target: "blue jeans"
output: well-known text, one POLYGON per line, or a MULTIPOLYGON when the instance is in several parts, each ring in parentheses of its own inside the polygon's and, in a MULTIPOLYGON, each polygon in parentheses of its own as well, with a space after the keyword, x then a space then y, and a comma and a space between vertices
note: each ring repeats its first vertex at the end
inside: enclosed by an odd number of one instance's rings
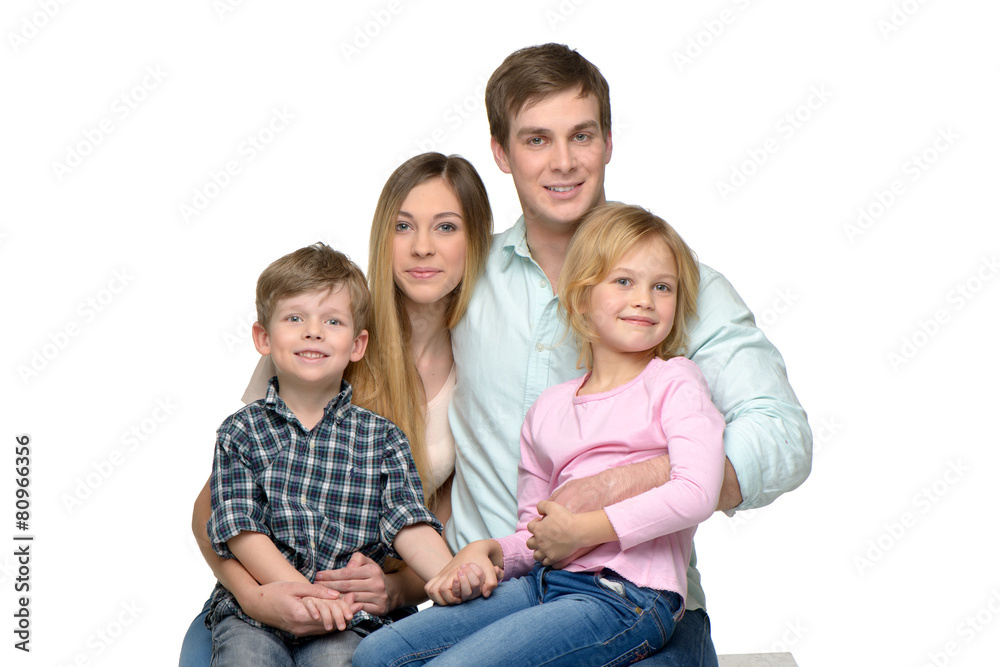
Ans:
POLYGON ((702 609, 686 611, 681 620, 676 623, 674 632, 666 646, 642 661, 649 667, 659 665, 677 667, 718 667, 718 661, 710 633, 710 623, 707 613, 702 609))
POLYGON ((179 662, 179 667, 209 667, 212 655, 212 632, 206 627, 205 623, 211 600, 205 602, 202 612, 193 619, 184 637, 179 662))
POLYGON ((431 608, 377 631, 363 641, 354 657, 354 664, 359 667, 417 665, 433 660, 435 665, 500 665, 521 664, 544 665, 628 664, 642 659, 666 644, 674 630, 675 620, 683 608, 679 594, 639 587, 611 573, 572 573, 536 565, 529 575, 501 584, 488 599, 479 598, 456 606, 431 608))
POLYGON ((353 652, 362 639, 352 630, 335 632, 306 639, 287 642, 276 634, 249 624, 235 616, 227 616, 217 623, 213 632, 213 653, 211 663, 212 667, 270 667, 274 666, 303 667, 351 667, 353 652))

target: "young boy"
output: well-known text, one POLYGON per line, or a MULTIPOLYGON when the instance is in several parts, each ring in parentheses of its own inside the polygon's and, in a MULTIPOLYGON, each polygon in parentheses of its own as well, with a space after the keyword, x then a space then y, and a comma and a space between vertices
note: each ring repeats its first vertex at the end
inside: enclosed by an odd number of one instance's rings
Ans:
MULTIPOLYGON (((388 420, 351 404, 351 388, 342 378, 347 364, 361 360, 367 346, 370 297, 362 272, 342 254, 320 243, 293 252, 272 263, 258 279, 256 301, 258 320, 253 327, 254 345, 261 354, 271 356, 276 369, 265 398, 248 405, 228 418, 219 429, 211 482, 212 514, 207 527, 215 551, 225 558, 237 558, 259 582, 311 582, 317 571, 342 567, 357 550, 382 565, 387 556, 399 556, 425 580, 435 575, 452 557, 440 534, 441 524, 423 505, 421 486, 404 433, 388 420)), ((380 626, 383 621, 361 610, 350 595, 336 599, 304 598, 303 605, 333 633, 302 639, 260 623, 245 614, 232 594, 219 584, 215 589, 206 623, 212 630, 216 665, 348 663, 360 635, 380 626)))

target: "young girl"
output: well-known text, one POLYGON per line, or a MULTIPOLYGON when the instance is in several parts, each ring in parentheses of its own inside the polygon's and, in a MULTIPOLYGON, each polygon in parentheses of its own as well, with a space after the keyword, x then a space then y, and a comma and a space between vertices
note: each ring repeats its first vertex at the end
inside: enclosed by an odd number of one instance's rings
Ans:
POLYGON ((456 607, 435 607, 380 630, 361 642, 354 665, 470 664, 623 664, 641 659, 665 645, 683 611, 687 569, 696 525, 710 516, 717 505, 723 474, 723 418, 713 405, 704 379, 695 364, 682 356, 688 324, 695 315, 699 267, 685 243, 664 221, 640 208, 618 204, 600 207, 586 216, 571 243, 559 283, 560 300, 569 325, 581 343, 581 358, 590 372, 582 378, 549 388, 529 409, 522 430, 518 496, 519 519, 515 535, 468 544, 426 588, 438 604, 454 603, 461 587, 469 585, 464 568, 475 562, 488 574, 492 565, 501 566, 508 580, 491 592, 489 580, 482 583, 483 597, 456 607), (669 483, 595 512, 573 514, 547 498, 562 484, 613 467, 650 459, 667 452, 672 472, 669 483))

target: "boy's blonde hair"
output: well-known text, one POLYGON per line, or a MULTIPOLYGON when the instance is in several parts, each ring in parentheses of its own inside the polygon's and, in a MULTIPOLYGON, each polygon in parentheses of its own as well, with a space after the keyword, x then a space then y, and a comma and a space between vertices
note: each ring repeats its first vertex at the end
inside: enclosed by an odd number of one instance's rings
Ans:
POLYGON ((362 271, 342 253, 331 248, 321 241, 290 253, 271 263, 261 274, 257 282, 256 297, 257 318, 261 326, 268 332, 276 304, 280 299, 312 291, 334 291, 346 284, 350 294, 355 337, 369 325, 372 300, 362 271))
POLYGON ((655 349, 655 355, 663 359, 685 354, 689 328, 697 316, 697 300, 700 276, 697 258, 680 236, 668 223, 646 210, 636 206, 613 203, 596 207, 583 218, 569 245, 558 288, 561 309, 569 326, 582 344, 578 365, 591 370, 593 365, 592 343, 597 337, 586 314, 590 309, 591 288, 606 278, 619 260, 640 244, 655 239, 661 239, 673 253, 678 269, 677 295, 673 326, 669 334, 655 349))

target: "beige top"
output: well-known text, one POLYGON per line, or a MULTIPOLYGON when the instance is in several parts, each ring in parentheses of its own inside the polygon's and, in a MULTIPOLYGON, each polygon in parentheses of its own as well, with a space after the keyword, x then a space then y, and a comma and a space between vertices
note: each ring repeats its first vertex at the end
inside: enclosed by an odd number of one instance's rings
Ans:
MULTIPOLYGON (((425 439, 432 484, 435 490, 448 479, 454 469, 455 459, 455 442, 448 421, 448 409, 457 383, 454 363, 448 377, 438 394, 426 404, 426 435, 425 439)), ((275 369, 270 356, 262 356, 255 369, 242 398, 243 402, 247 404, 265 397, 269 380, 275 375, 275 369)))

